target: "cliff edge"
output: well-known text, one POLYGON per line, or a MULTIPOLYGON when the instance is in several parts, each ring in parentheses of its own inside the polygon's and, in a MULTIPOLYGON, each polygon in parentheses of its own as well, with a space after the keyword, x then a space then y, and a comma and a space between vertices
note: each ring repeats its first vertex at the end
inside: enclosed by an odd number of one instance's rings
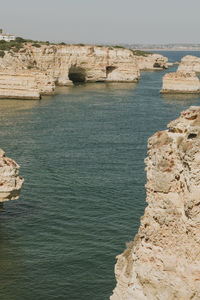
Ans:
POLYGON ((168 124, 168 130, 158 132, 151 137, 148 142, 148 156, 145 161, 147 174, 147 181, 146 188, 147 196, 146 200, 148 205, 142 218, 140 228, 133 242, 129 243, 127 248, 122 254, 117 257, 117 263, 115 267, 115 272, 117 284, 110 299, 113 300, 171 300, 175 299, 186 300, 192 299, 195 300, 200 299, 200 167, 200 107, 192 107, 181 113, 181 116, 168 124))

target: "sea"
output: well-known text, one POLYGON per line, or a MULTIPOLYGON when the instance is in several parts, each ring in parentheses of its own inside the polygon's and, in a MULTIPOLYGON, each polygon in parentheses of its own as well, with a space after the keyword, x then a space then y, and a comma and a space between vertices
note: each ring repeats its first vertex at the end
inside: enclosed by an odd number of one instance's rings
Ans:
MULTIPOLYGON (((165 130, 168 122, 178 117, 180 112, 192 105, 200 105, 200 95, 161 95, 162 77, 166 72, 174 72, 177 68, 177 64, 164 71, 144 72, 138 84, 128 83, 99 83, 57 88, 57 95, 43 97, 41 101, 23 100, 0 100, 0 147, 20 165, 20 173, 25 180, 19 200, 6 202, 0 216, 0 300, 105 300, 109 298, 116 284, 114 270, 117 255, 124 251, 127 243, 133 240, 138 230, 141 217, 147 204, 145 200, 145 185, 146 179, 144 159, 147 154, 147 142, 149 137, 158 131, 165 130)), ((178 61, 187 54, 200 56, 200 52, 168 51, 160 53, 168 57, 170 62, 178 61)))

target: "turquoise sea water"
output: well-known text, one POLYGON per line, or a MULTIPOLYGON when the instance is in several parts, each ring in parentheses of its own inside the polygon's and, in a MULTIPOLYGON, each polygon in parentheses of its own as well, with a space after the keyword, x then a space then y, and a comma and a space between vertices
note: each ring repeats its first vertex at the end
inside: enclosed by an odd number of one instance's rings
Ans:
MULTIPOLYGON (((5 203, 3 211, 0 216, 0 300, 49 300, 53 299, 64 300, 100 300, 109 299, 115 284, 114 269, 115 257, 125 249, 125 243, 133 239, 138 229, 141 216, 146 205, 144 184, 146 180, 143 161, 146 155, 148 137, 157 131, 165 129, 168 122, 176 118, 180 112, 191 105, 200 105, 200 96, 164 96, 159 94, 163 73, 175 70, 177 65, 166 71, 143 73, 139 84, 91 84, 66 88, 59 88, 55 97, 45 97, 40 101, 0 100, 1 127, 0 134, 0 147, 21 165, 20 173, 26 180, 19 200, 5 203)), ((172 61, 176 61, 189 52, 163 52, 172 61)), ((200 57, 200 51, 191 53, 200 57)))

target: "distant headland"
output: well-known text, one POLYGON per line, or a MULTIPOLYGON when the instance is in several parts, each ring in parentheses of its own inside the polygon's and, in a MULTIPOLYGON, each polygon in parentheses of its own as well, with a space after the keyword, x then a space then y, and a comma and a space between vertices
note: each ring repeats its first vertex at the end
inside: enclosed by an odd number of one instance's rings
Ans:
POLYGON ((171 43, 167 44, 167 43, 165 44, 123 44, 124 47, 128 47, 134 50, 135 49, 139 49, 145 51, 200 51, 200 45, 198 42, 197 44, 193 43, 171 43))
POLYGON ((8 42, 4 37, 0 41, 0 98, 40 99, 42 95, 51 95, 55 93, 55 86, 66 86, 80 83, 103 82, 139 82, 141 70, 162 70, 168 68, 168 59, 162 55, 135 49, 129 49, 119 45, 110 46, 96 45, 72 44, 67 44, 63 42, 57 44, 46 41, 37 41, 14 36, 8 42))

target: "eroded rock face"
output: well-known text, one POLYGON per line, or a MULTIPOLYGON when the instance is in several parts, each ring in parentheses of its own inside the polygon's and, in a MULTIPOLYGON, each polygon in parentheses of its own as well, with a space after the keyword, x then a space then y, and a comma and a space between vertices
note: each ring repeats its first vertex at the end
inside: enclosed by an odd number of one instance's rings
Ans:
POLYGON ((184 56, 181 60, 181 63, 179 64, 178 71, 187 72, 193 72, 200 73, 200 58, 195 56, 190 55, 186 55, 188 56, 184 56))
POLYGON ((20 191, 22 187, 24 180, 19 175, 19 167, 14 160, 10 159, 11 158, 6 157, 4 152, 1 148, 0 151, 0 203, 10 200, 14 200, 19 198, 20 191))
MULTIPOLYGON (((35 77, 36 87, 39 91, 40 95, 53 93, 55 89, 55 85, 71 85, 76 82, 137 82, 140 77, 140 69, 163 69, 166 65, 167 59, 160 55, 155 54, 144 57, 134 55, 132 51, 128 49, 108 47, 68 45, 42 45, 39 49, 30 44, 26 44, 19 52, 7 52, 3 58, 0 58, 0 72, 16 76, 27 74, 28 84, 30 79, 30 85, 32 85, 32 77, 35 77)), ((8 88, 3 92, 4 87, 0 87, 0 96, 5 97, 7 91, 12 89, 12 85, 8 83, 8 88)), ((14 85, 12 94, 18 94, 14 85)), ((26 98, 28 91, 25 91, 24 96, 26 98)), ((24 88, 23 82, 21 89, 22 91, 24 88)), ((33 92, 33 98, 36 96, 33 92)), ((23 98, 22 92, 20 97, 23 98)))
POLYGON ((178 71, 174 73, 168 73, 163 76, 163 86, 161 92, 162 93, 200 93, 200 82, 195 72, 184 72, 178 71))
POLYGON ((18 71, 20 72, 14 73, 15 72, 9 73, 0 72, 0 98, 16 98, 22 99, 20 98, 27 99, 40 99, 40 91, 37 84, 35 76, 34 76, 30 73, 25 73, 18 71))
POLYGON ((200 107, 190 107, 188 110, 184 111, 178 119, 168 124, 169 129, 155 134, 148 140, 148 156, 145 161, 147 174, 147 181, 146 188, 148 205, 142 218, 140 228, 133 242, 130 243, 124 253, 117 257, 117 263, 115 269, 117 284, 112 296, 110 300, 172 300, 176 299, 185 300, 191 299, 196 300, 200 299, 200 166, 200 107))
POLYGON ((167 69, 168 67, 168 58, 165 57, 159 54, 151 54, 153 55, 143 56, 138 56, 137 59, 138 66, 140 70, 160 70, 167 69))

